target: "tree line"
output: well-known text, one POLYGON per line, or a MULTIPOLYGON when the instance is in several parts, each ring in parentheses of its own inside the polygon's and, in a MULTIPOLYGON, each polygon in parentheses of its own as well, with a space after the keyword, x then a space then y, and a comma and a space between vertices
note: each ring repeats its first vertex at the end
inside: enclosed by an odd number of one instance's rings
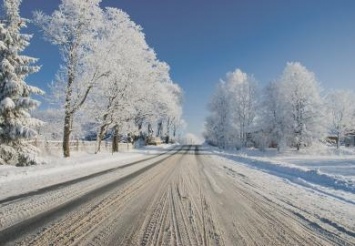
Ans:
POLYGON ((19 55, 29 43, 31 36, 20 33, 20 29, 26 26, 26 20, 20 17, 19 12, 20 0, 3 0, 4 16, 0 26, 1 30, 0 48, 2 64, 6 60, 17 64, 2 69, 0 83, 0 132, 1 136, 0 159, 5 163, 10 163, 9 156, 14 156, 12 163, 19 165, 37 164, 35 151, 29 151, 29 145, 24 141, 39 132, 52 139, 63 138, 63 156, 70 157, 69 140, 82 137, 90 131, 96 131, 97 151, 100 151, 101 142, 109 133, 113 138, 113 151, 117 151, 116 147, 121 136, 130 133, 130 140, 143 140, 155 136, 164 137, 168 140, 175 135, 177 130, 183 123, 181 118, 182 110, 182 89, 170 79, 168 64, 159 60, 154 50, 147 44, 142 28, 131 20, 128 14, 119 9, 108 7, 104 9, 100 7, 101 0, 84 1, 80 0, 62 0, 57 10, 48 15, 40 11, 34 13, 33 22, 41 29, 44 39, 57 47, 62 59, 62 63, 56 77, 51 84, 50 97, 51 101, 56 107, 42 111, 31 111, 39 105, 29 96, 43 92, 38 89, 27 85, 24 80, 30 74, 39 70, 39 66, 31 65, 37 60, 19 55), (16 154, 19 150, 30 153, 28 161, 20 159, 20 155, 16 154), (12 86, 17 90, 16 94, 10 90, 4 90, 12 86), (8 37, 3 36, 3 29, 8 33, 8 37), (18 131, 23 126, 29 130, 18 131), (11 79, 6 77, 9 72, 11 79), (15 121, 20 122, 16 126, 15 121), (22 86, 28 90, 20 88, 22 86))
POLYGON ((255 146, 263 149, 267 147, 275 147, 279 149, 292 148, 299 150, 304 147, 308 147, 317 142, 324 142, 330 135, 335 137, 338 149, 341 142, 348 133, 355 133, 355 105, 353 101, 355 95, 353 91, 336 90, 324 92, 314 73, 310 71, 299 62, 291 62, 286 64, 284 71, 279 78, 271 82, 264 88, 260 88, 255 78, 237 69, 233 72, 227 73, 226 78, 220 81, 209 103, 209 115, 206 120, 204 135, 208 143, 224 148, 242 148, 250 146, 255 146))

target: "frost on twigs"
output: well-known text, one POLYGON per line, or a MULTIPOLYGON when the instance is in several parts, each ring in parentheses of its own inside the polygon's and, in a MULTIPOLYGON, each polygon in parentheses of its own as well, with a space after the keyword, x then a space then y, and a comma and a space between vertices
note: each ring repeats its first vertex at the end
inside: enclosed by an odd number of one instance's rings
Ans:
POLYGON ((21 34, 20 29, 26 26, 26 20, 21 18, 19 14, 19 10, 20 0, 3 0, 3 7, 4 13, 0 23, 0 121, 0 164, 6 164, 22 166, 31 165, 42 163, 38 158, 38 150, 27 141, 36 135, 34 128, 42 124, 40 120, 35 119, 31 117, 31 110, 35 109, 39 104, 39 102, 31 98, 31 94, 43 94, 43 90, 26 84, 25 79, 29 74, 39 71, 39 66, 32 65, 37 59, 19 54, 28 46, 31 35, 21 34))
MULTIPOLYGON (((101 0, 84 1, 80 0, 62 0, 58 8, 50 16, 40 12, 35 12, 34 21, 42 30, 46 40, 59 48, 63 63, 51 88, 51 100, 58 104, 61 108, 63 118, 62 122, 63 152, 64 157, 70 157, 70 146, 69 141, 74 138, 76 125, 88 130, 86 138, 97 139, 97 152, 99 152, 102 141, 110 135, 113 142, 112 151, 117 152, 118 142, 122 140, 131 142, 139 139, 143 140, 154 137, 164 138, 167 142, 176 136, 178 125, 181 121, 182 90, 171 79, 169 73, 169 67, 166 63, 159 61, 153 49, 148 46, 142 28, 133 22, 127 14, 121 10, 109 7, 104 9, 100 7, 101 0), (157 126, 156 136, 153 136, 153 126, 157 126), (145 133, 145 128, 150 133, 145 133)), ((48 111, 41 114, 54 117, 49 120, 57 125, 57 117, 48 111)), ((51 126, 45 129, 51 131, 47 136, 58 138, 57 128, 54 133, 51 126)))
MULTIPOLYGON (((299 150, 321 141, 326 135, 326 120, 324 106, 324 101, 321 95, 321 89, 314 74, 298 62, 289 62, 286 66, 280 78, 268 84, 259 96, 258 90, 253 77, 246 74, 239 70, 227 74, 227 79, 219 83, 209 105, 210 115, 206 120, 205 131, 206 142, 224 149, 226 148, 257 147, 262 150, 268 147, 277 147, 279 151, 289 147, 299 150)), ((334 128, 338 128, 339 122, 349 122, 349 120, 344 121, 338 117, 334 117, 335 123, 334 128)), ((331 112, 341 114, 338 106, 333 106, 331 112)), ((342 105, 347 105, 343 102, 338 103, 342 105)), ((344 131, 338 131, 339 135, 344 131)))

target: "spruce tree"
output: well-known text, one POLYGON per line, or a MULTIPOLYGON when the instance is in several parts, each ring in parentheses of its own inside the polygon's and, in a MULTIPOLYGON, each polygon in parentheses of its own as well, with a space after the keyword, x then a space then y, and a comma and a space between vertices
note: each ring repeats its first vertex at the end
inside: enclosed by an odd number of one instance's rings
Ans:
POLYGON ((32 36, 27 34, 23 34, 19 31, 26 26, 27 20, 20 17, 19 8, 21 0, 3 0, 3 16, 0 21, 0 164, 9 164, 22 166, 27 165, 32 165, 38 163, 37 156, 37 150, 26 141, 36 135, 34 128, 42 122, 30 116, 31 110, 39 106, 39 102, 30 97, 34 94, 43 94, 43 91, 36 87, 28 85, 25 80, 28 75, 39 71, 40 67, 33 65, 38 59, 19 54, 27 47, 32 36))

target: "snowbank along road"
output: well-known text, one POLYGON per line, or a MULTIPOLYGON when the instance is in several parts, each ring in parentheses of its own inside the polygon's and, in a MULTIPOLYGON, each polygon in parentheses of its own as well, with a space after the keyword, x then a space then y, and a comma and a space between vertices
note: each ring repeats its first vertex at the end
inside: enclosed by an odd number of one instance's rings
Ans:
MULTIPOLYGON (((261 181, 273 178, 256 170, 249 170, 245 167, 238 169, 238 165, 231 164, 205 150, 200 146, 182 146, 163 155, 93 175, 0 201, 0 245, 7 245, 355 245, 355 224, 333 222, 332 217, 327 218, 316 213, 311 209, 284 196, 275 192, 275 187, 268 189, 261 181)), ((290 194, 300 188, 283 182, 279 177, 273 184, 283 183, 290 194)), ((345 201, 339 201, 339 207, 349 206, 353 208, 353 204, 344 205, 345 201)))

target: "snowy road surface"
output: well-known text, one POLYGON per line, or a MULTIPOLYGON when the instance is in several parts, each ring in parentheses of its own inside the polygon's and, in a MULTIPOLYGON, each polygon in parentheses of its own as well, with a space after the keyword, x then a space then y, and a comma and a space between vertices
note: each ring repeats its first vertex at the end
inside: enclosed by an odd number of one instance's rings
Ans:
POLYGON ((180 150, 174 150, 147 161, 140 161, 108 171, 48 187, 45 189, 28 192, 0 200, 0 245, 188 245, 355 245, 355 194, 343 190, 341 195, 333 195, 332 191, 323 192, 291 182, 287 179, 264 172, 214 154, 200 146, 182 146, 180 150))

